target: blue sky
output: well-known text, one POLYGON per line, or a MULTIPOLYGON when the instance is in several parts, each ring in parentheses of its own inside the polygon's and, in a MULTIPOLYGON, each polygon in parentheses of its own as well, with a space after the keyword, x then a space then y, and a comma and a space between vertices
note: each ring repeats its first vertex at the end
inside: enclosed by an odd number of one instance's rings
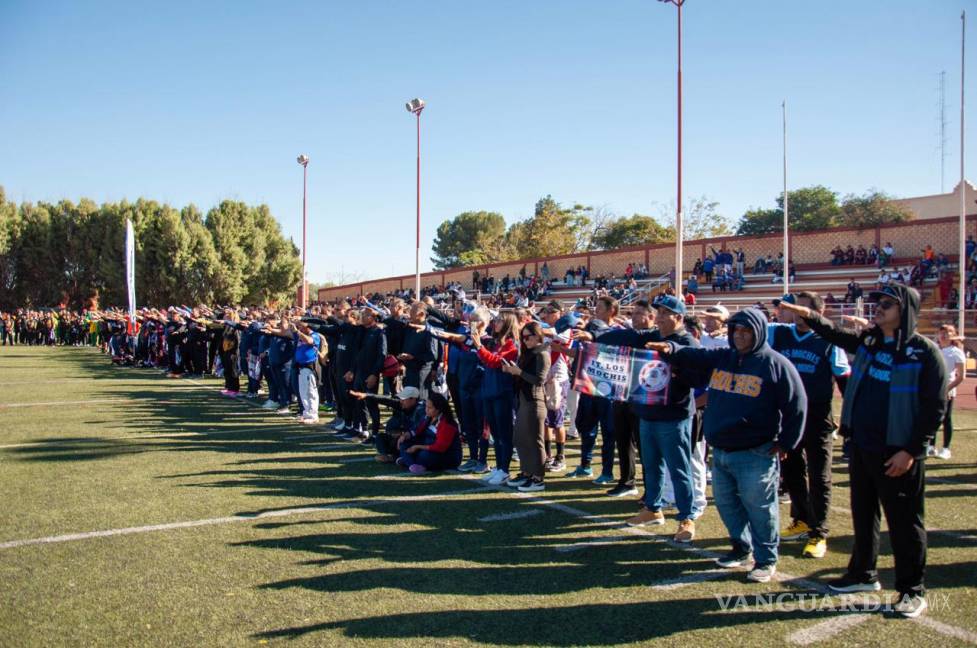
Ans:
MULTIPOLYGON (((225 198, 268 203, 288 234, 301 241, 301 170, 294 158, 301 152, 309 154, 310 281, 366 278, 414 272, 415 130, 403 102, 418 95, 429 103, 422 117, 422 269, 429 269, 430 244, 439 223, 465 210, 494 210, 511 222, 529 216, 539 196, 600 206, 621 214, 658 214, 675 192, 675 9, 652 0, 449 2, 39 2, 0 0, 0 182, 13 200, 150 198, 207 209, 225 198)), ((685 7, 685 195, 707 195, 732 219, 751 206, 771 206, 781 187, 780 102, 788 99, 791 187, 822 183, 843 194, 878 188, 900 197, 940 192, 938 74, 946 69, 948 130, 947 191, 958 179, 960 9, 970 9, 969 88, 977 88, 977 4, 973 1, 863 0, 842 4, 775 0, 687 0, 685 7)), ((970 178, 977 177, 977 140, 969 136, 967 159, 970 178)), ((970 92, 969 133, 977 129, 977 93, 970 92)))

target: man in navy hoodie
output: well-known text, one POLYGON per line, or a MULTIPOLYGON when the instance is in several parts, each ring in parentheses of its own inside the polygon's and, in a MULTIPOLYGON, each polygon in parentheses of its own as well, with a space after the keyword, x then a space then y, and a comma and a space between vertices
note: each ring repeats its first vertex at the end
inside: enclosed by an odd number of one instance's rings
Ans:
POLYGON ((646 346, 660 352, 687 384, 709 386, 709 407, 705 409, 704 429, 705 439, 713 449, 713 491, 717 507, 730 536, 733 550, 716 561, 721 567, 738 567, 754 556, 754 565, 747 578, 755 582, 768 582, 776 571, 779 540, 779 520, 778 491, 780 457, 798 443, 804 427, 807 402, 802 381, 795 367, 767 344, 767 319, 760 311, 748 307, 731 317, 728 324, 730 349, 708 349, 681 347, 675 342, 649 342, 646 346))

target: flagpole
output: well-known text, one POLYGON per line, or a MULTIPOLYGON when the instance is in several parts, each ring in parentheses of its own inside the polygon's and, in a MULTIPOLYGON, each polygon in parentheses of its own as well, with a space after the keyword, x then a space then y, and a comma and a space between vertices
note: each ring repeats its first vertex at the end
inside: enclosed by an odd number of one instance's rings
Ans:
POLYGON ((958 294, 958 336, 965 336, 966 280, 966 269, 967 265, 966 252, 966 209, 965 200, 966 196, 964 147, 965 123, 964 101, 965 97, 965 34, 966 24, 965 11, 961 12, 961 64, 960 87, 960 180, 959 184, 960 196, 959 231, 958 270, 959 287, 958 294))
POLYGON ((789 233, 787 175, 787 133, 786 110, 786 101, 783 99, 782 106, 783 136, 783 262, 782 275, 784 290, 784 294, 789 294, 789 233))

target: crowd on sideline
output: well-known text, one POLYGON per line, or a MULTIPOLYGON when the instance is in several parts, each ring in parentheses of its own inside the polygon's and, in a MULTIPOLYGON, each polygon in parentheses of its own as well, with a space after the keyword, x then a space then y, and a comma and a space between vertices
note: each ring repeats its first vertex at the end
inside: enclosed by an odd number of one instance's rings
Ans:
MULTIPOLYGON (((723 568, 748 567, 747 579, 765 583, 775 576, 779 553, 796 540, 804 540, 801 556, 818 559, 827 553, 833 443, 840 433, 849 470, 854 547, 846 572, 827 584, 836 593, 880 590, 876 564, 880 514, 885 514, 894 551, 898 613, 914 617, 925 609, 924 462, 928 456, 950 459, 954 392, 964 377, 965 358, 952 325, 942 327, 936 343, 915 332, 921 297, 914 288, 890 280, 870 291, 876 305, 872 321, 851 317, 839 325, 824 317, 826 301, 812 291, 783 295, 769 312, 763 304, 731 314, 719 304, 692 316, 684 301, 665 291, 651 301, 637 300, 626 310, 608 293, 568 310, 558 301, 496 309, 468 299, 460 284, 415 302, 390 294, 289 309, 187 306, 139 310, 134 319, 115 309, 79 312, 25 310, 0 316, 5 344, 88 344, 100 347, 115 363, 163 371, 169 377, 213 375, 223 379, 226 398, 265 398, 260 406, 308 425, 326 425, 343 440, 372 447, 377 461, 414 475, 451 470, 480 475, 488 484, 529 493, 543 491, 547 480, 557 477, 594 482, 610 497, 635 498, 640 508, 626 523, 634 527, 665 525, 667 511, 674 512, 673 540, 686 544, 695 538, 696 522, 707 510, 706 486, 711 481, 715 507, 729 534, 730 550, 716 561, 723 568), (571 390, 580 344, 587 342, 657 351, 672 370, 665 404, 652 406, 615 401, 571 390), (831 414, 836 385, 844 395, 839 422, 831 414), (789 516, 780 524, 780 496, 790 499, 789 516), (328 424, 320 419, 323 411, 334 413, 328 424), (934 441, 942 426, 942 447, 934 441)), ((722 270, 740 272, 738 254, 716 255, 722 270)), ((853 280, 848 293, 862 290, 853 280)))

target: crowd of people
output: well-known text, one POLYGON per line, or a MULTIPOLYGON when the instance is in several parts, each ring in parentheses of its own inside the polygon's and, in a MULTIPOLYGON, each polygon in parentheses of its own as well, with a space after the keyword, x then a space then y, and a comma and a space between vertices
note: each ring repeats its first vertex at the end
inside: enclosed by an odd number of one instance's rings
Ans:
MULTIPOLYGON (((851 317, 844 327, 824 317, 825 300, 810 291, 783 296, 771 316, 754 307, 733 314, 718 304, 691 316, 683 299, 664 291, 650 302, 639 298, 625 313, 616 299, 606 294, 568 310, 558 301, 499 310, 466 298, 463 288, 454 285, 441 302, 380 295, 286 310, 202 306, 139 310, 134 320, 119 310, 20 312, 0 318, 13 343, 94 344, 120 364, 163 370, 169 377, 212 375, 223 377, 225 397, 266 398, 261 406, 309 425, 326 425, 344 440, 373 447, 377 460, 414 475, 450 470, 480 475, 488 484, 529 493, 542 491, 556 475, 604 486, 607 497, 635 497, 641 509, 626 524, 637 527, 666 524, 666 511, 674 510, 676 543, 691 543, 707 506, 708 481, 732 548, 716 562, 725 568, 749 565, 748 580, 765 583, 774 577, 783 542, 805 540, 801 555, 817 559, 827 553, 833 441, 840 431, 849 463, 854 548, 846 573, 828 584, 836 592, 878 591, 877 560, 880 510, 887 518, 896 566, 897 611, 915 617, 925 608, 924 458, 949 458, 955 389, 963 379, 965 360, 953 327, 942 327, 937 345, 915 332, 920 298, 915 289, 891 281, 871 293, 877 304, 872 322, 851 317), (672 369, 664 405, 631 404, 571 389, 581 343, 655 350, 672 369), (781 526, 778 492, 790 496, 789 523, 781 526), (844 395, 839 428, 831 411, 837 385, 844 395), (571 469, 567 441, 579 438, 579 461, 571 469), (943 447, 937 450, 933 439, 943 425, 943 447), (319 421, 322 410, 335 413, 328 425, 319 421)), ((735 272, 738 256, 718 257, 735 272)))

